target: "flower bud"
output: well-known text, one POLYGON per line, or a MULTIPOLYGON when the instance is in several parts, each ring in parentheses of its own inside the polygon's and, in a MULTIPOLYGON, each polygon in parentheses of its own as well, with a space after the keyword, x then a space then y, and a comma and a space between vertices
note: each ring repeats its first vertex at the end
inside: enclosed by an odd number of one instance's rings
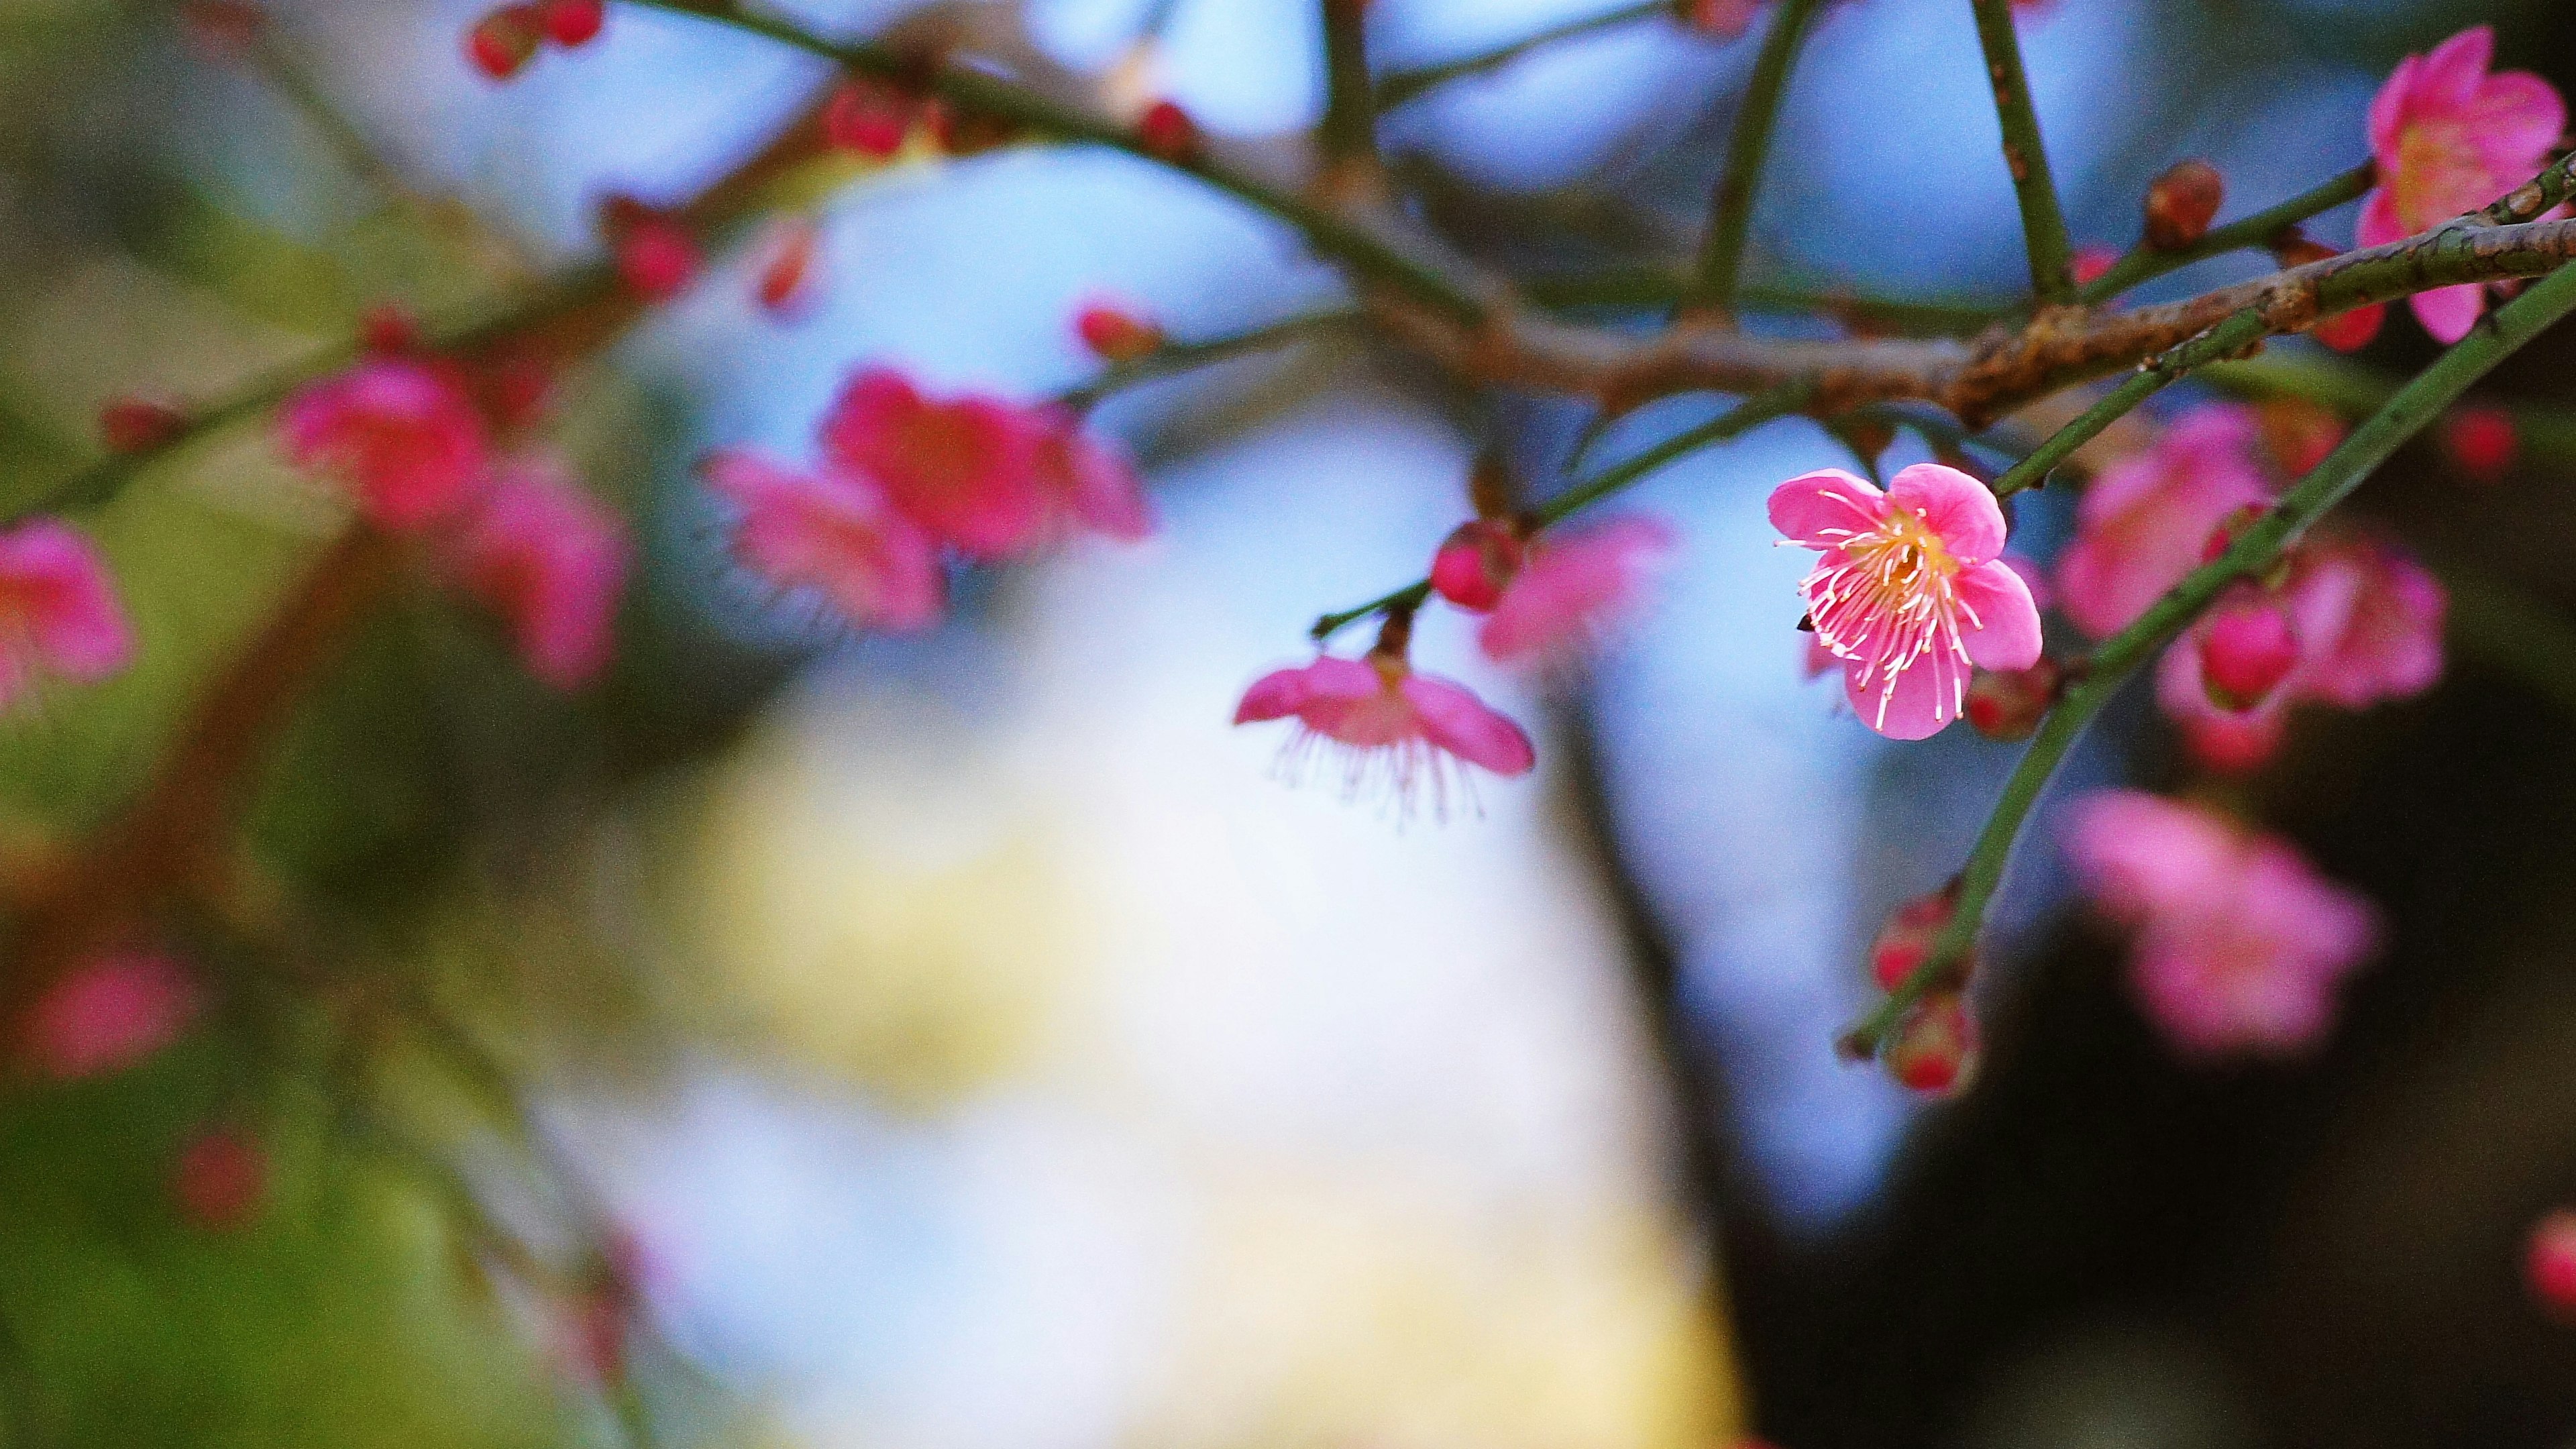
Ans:
POLYGON ((2203 564, 2214 562, 2226 553, 2240 536, 2270 510, 2261 505, 2248 503, 2235 508, 2215 526, 2204 543, 2199 562, 2203 564))
POLYGON ((542 10, 541 25, 546 38, 562 48, 578 48, 596 38, 604 26, 605 0, 545 0, 542 10))
POLYGON ((179 1210, 190 1223, 210 1231, 231 1231, 245 1226, 255 1214, 265 1194, 268 1163, 263 1149, 249 1136, 231 1129, 214 1129, 197 1136, 182 1149, 173 1167, 169 1190, 179 1210))
POLYGON ((1114 304, 1096 300, 1082 307, 1075 318, 1075 329, 1083 344, 1102 361, 1114 364, 1134 361, 1161 348, 1166 337, 1160 327, 1114 304))
POLYGON ((893 156, 902 146, 912 126, 919 107, 910 97, 880 82, 860 78, 838 87, 828 99, 822 116, 826 138, 832 146, 880 160, 893 156))
POLYGON ((1176 164, 1186 164, 1199 160, 1204 148, 1204 141, 1196 122, 1182 107, 1167 99, 1154 102, 1137 121, 1138 142, 1146 153, 1160 160, 1176 164))
POLYGON ((2215 609, 2199 633, 2198 644, 2204 692, 2215 706, 2239 714, 2257 707, 2298 663, 2301 651, 2297 636, 2278 600, 2256 596, 2237 599, 2215 609))
POLYGON ((485 77, 497 81, 513 78, 535 57, 543 38, 542 19, 537 5, 512 3, 487 13, 468 32, 465 46, 468 59, 485 77))
POLYGON ((2524 1267, 2526 1283, 2534 1299, 2555 1318, 2576 1319, 2576 1212, 2561 1208, 2544 1215, 2533 1228, 2527 1244, 2524 1267))
POLYGON ((1949 1097, 1965 1089, 1973 1077, 1979 1056, 1975 1025, 1962 995, 1954 990, 1930 993, 1909 1009, 1884 1050, 1883 1061, 1890 1075, 1909 1090, 1930 1097, 1949 1097))
POLYGON ((804 310, 816 294, 814 283, 821 231, 811 219, 795 218, 782 225, 774 236, 760 270, 755 291, 758 304, 773 317, 792 318, 804 310))
POLYGON ((2345 353, 2357 351, 2375 339, 2385 321, 2386 304, 2374 303, 2323 318, 2310 328, 2311 335, 2322 344, 2335 351, 2345 353))
POLYGON ((653 304, 668 301, 685 289, 700 269, 700 256, 695 241, 683 227, 668 218, 649 217, 636 223, 616 245, 616 261, 621 277, 638 294, 653 304))
POLYGON ((1429 574, 1434 590, 1443 598, 1463 609, 1480 613, 1492 610, 1525 558, 1525 541, 1516 527, 1506 521, 1480 518, 1459 525, 1438 548, 1429 574))
POLYGON ((2147 190, 2144 205, 2144 236, 2148 247, 2170 252, 2191 247, 2205 236, 2224 199, 2224 182, 2219 172, 2207 163, 2196 159, 2180 162, 2157 177, 2147 190))
POLYGON ((1955 880, 1950 886, 1905 901, 1893 911, 1870 946, 1867 958, 1873 978, 1885 991, 1899 988, 1931 955, 1933 947, 1955 914, 1955 880))
POLYGON ((2284 475, 2295 478, 2312 470, 2341 443, 2349 431, 2343 419, 2331 410, 2303 399, 2283 397, 2264 402, 2258 410, 2258 427, 2263 443, 2284 475))
POLYGON ((2483 404, 2468 404, 2453 408, 2445 416, 2439 428, 2439 444, 2452 466, 2471 482, 2490 485, 2502 480, 2519 458, 2519 434, 2512 414, 2504 408, 2483 404))
POLYGON ((174 439, 187 426, 187 418, 178 409, 160 402, 130 396, 113 399, 103 407, 98 421, 102 440, 109 452, 122 456, 148 452, 174 439))
POLYGON ((2088 285, 2110 272, 2120 259, 2120 254, 2111 248, 2096 244, 2077 248, 2072 259, 2072 276, 2077 285, 2088 285))
POLYGON ((2057 699, 2063 682, 2063 670, 2054 660, 2044 656, 2032 668, 2015 671, 1976 671, 1965 697, 1964 716, 1980 736, 1997 741, 2018 741, 2032 734, 2057 699))
POLYGON ((1732 39, 1743 35, 1750 26, 1757 11, 1759 0, 1680 0, 1679 9, 1685 24, 1701 33, 1725 39, 1732 39))

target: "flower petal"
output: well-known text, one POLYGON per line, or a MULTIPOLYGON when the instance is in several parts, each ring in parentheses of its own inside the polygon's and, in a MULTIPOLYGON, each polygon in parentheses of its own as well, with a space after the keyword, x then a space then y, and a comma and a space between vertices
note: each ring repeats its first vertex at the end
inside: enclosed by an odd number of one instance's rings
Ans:
POLYGON ((2491 169, 2506 174, 2514 185, 2538 169, 2565 129, 2568 108, 2556 87, 2530 72, 2512 71, 2489 77, 2464 115, 2469 136, 2491 169))
POLYGON ((1792 541, 1816 549, 1836 548, 1853 533, 1872 527, 1884 516, 1885 496, 1873 484, 1841 469, 1825 469, 1802 475, 1777 486, 1770 496, 1767 509, 1772 526, 1792 541))
POLYGON ((1431 743, 1457 757, 1505 777, 1523 775, 1534 767, 1535 755, 1530 740, 1518 724, 1488 706, 1462 686, 1443 679, 1416 674, 1406 678, 1400 688, 1419 716, 1424 735, 1431 743))
POLYGON ((1922 518, 1941 539, 1946 550, 1957 563, 1971 567, 1988 563, 2001 555, 2008 527, 1998 502, 1989 486, 1963 471, 1937 463, 1918 463, 1901 470, 1892 481, 1888 497, 1922 518))
POLYGON ((2415 79, 2416 94, 2422 107, 2456 113, 2472 104, 2492 63, 2496 36, 2492 26, 2483 24, 2466 28, 2428 53, 2415 79))
POLYGON ((1893 690, 1889 690, 1887 676, 1881 673, 1864 685, 1863 676, 1868 666, 1862 661, 1845 660, 1845 694, 1856 716, 1871 729, 1888 738, 1911 741, 1928 738, 1960 717, 1967 666, 1943 651, 1920 656, 1895 673, 1893 690))
POLYGON ((1974 624, 1962 619, 1962 642, 1970 659, 1981 668, 2002 671, 2026 669, 2037 663, 2042 649, 2041 619, 2029 586, 2019 572, 1999 560, 1962 571, 1953 584, 1962 605, 1976 616, 1974 624))
POLYGON ((2413 295, 2409 303, 2426 331, 2445 345, 2457 343, 2474 328, 2485 307, 2484 288, 2469 284, 2435 289, 2413 295))
POLYGON ((2373 188, 2365 197, 2356 227, 2356 245, 2362 248, 2383 246, 2403 239, 2411 233, 2397 215, 2392 193, 2387 186, 2373 188))

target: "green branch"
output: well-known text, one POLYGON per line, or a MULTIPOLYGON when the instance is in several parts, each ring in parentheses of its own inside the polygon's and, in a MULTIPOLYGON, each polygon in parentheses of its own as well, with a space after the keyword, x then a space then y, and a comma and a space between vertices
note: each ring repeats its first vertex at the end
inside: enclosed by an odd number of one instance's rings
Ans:
POLYGON ((2073 301, 2072 250, 2028 85, 2014 23, 2012 0, 1972 0, 1976 26, 1996 101, 2005 158, 2019 203, 2034 290, 2042 303, 2057 304, 2073 301))
POLYGON ((1610 11, 1559 24, 1498 48, 1439 63, 1392 72, 1375 83, 1375 109, 1380 113, 1388 112, 1450 81, 1502 68, 1526 53, 1580 36, 1674 13, 1671 0, 1639 0, 1610 11))
POLYGON ((1684 299, 1685 305, 1724 312, 1731 308, 1761 176, 1798 50, 1825 0, 1781 0, 1746 84, 1731 133, 1725 166, 1711 197, 1709 225, 1698 257, 1694 283, 1684 299))
POLYGON ((2404 387, 2217 558, 2187 576, 2130 625, 2105 642, 2077 672, 2079 681, 2049 715, 2018 764, 1960 874, 1955 914, 1927 959, 1842 1040, 1845 1052, 1856 1057, 1874 1056, 1913 1004, 1968 957, 2027 817, 2069 748, 2130 674, 2203 611, 2231 582, 2264 572, 2320 517, 2345 499, 2387 458, 2431 423, 2491 369, 2576 307, 2576 268, 2561 268, 2508 304, 2404 387))
POLYGON ((1194 342, 1168 342, 1137 358, 1107 367, 1094 379, 1058 394, 1056 401, 1078 409, 1089 408, 1110 393, 1154 379, 1285 346, 1316 334, 1358 325, 1365 315, 1356 309, 1337 309, 1298 315, 1236 334, 1194 342))
MULTIPOLYGON (((1679 433, 1558 494, 1529 514, 1533 527, 1548 526, 1631 485, 1668 464, 1698 449, 1736 437, 1762 424, 1799 411, 1815 393, 1812 383, 1797 382, 1745 400, 1721 416, 1679 433)), ((1321 616, 1312 627, 1309 634, 1318 644, 1355 621, 1390 610, 1417 607, 1428 598, 1431 586, 1427 577, 1348 610, 1321 616)))
POLYGON ((1994 492, 2001 498, 2044 483, 2050 471, 2125 415, 2196 368, 2230 356, 2262 340, 2268 330, 2260 313, 2251 310, 2234 315, 2215 329, 2159 356, 2139 369, 1994 482, 1994 492))
POLYGON ((2202 260, 2241 249, 2267 246, 2288 230, 2321 213, 2364 196, 2375 182, 2375 163, 2366 162, 2306 192, 2234 222, 2214 228, 2190 247, 2161 251, 2141 243, 2099 277, 2077 289, 2075 300, 2086 305, 2098 305, 2154 278, 2202 260))
POLYGON ((1317 0, 1327 70, 1327 98, 1319 129, 1320 148, 1328 161, 1374 160, 1377 154, 1376 129, 1377 102, 1370 79, 1365 20, 1368 0, 1317 0))
POLYGON ((753 12, 726 0, 630 0, 633 4, 748 32, 833 62, 853 72, 898 85, 925 84, 927 91, 963 111, 998 119, 1054 140, 1101 145, 1184 173, 1276 217, 1299 231, 1319 254, 1343 264, 1360 275, 1472 325, 1487 315, 1486 302, 1430 262, 1408 255, 1371 230, 1302 197, 1217 164, 1204 156, 1164 157, 1147 148, 1133 130, 1087 110, 1046 97, 992 72, 959 65, 943 65, 923 83, 917 63, 905 51, 869 41, 836 43, 782 19, 753 12))

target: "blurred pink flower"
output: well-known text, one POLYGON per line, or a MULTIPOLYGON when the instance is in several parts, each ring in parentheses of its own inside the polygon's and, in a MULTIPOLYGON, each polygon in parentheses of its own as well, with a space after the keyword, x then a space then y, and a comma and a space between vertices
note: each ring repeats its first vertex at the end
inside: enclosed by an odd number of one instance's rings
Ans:
POLYGON ((944 584, 932 542, 921 530, 893 510, 873 483, 838 473, 804 474, 743 451, 722 451, 705 458, 700 469, 710 487, 740 508, 732 549, 745 569, 786 589, 813 589, 855 628, 908 632, 935 625, 944 607, 944 584))
MULTIPOLYGON (((2481 24, 2458 33, 2426 55, 2405 57, 2392 73, 2369 107, 2368 132, 2381 183, 2364 200, 2356 237, 2364 248, 2394 242, 2490 204, 2534 175, 2548 159, 2566 125, 2566 106, 2554 86, 2527 71, 2489 74, 2495 39, 2492 27, 2481 24)), ((2418 317, 2434 338, 2449 344, 2465 336, 2484 308, 2484 289, 2468 284, 2418 293, 2409 300, 2418 317)))
POLYGON ((1345 790, 1355 795, 1381 773, 1401 804, 1409 808, 1414 793, 1427 776, 1439 809, 1446 806, 1446 761, 1454 758, 1509 778, 1529 772, 1536 761, 1531 743, 1519 726, 1452 681, 1415 673, 1401 655, 1378 650, 1361 659, 1322 656, 1307 665, 1275 671, 1256 681, 1245 693, 1233 718, 1236 725, 1294 717, 1299 728, 1289 747, 1292 760, 1326 740, 1346 749, 1345 790))
POLYGON ((2077 534, 2057 562, 2058 595, 2066 615, 2089 636, 2102 639, 2135 620, 2153 601, 2197 566, 2213 530, 2239 508, 2268 502, 2272 491, 2253 452, 2259 430, 2252 411, 2232 404, 2208 404, 2183 414, 2147 449, 2106 467, 2086 489, 2077 508, 2077 534))
POLYGON ((2074 865, 2099 910, 2135 930, 2130 980, 2141 1006, 2180 1051, 2196 1057, 2242 1052, 2285 1056, 2315 1046, 2331 1025, 2336 987, 2373 951, 2377 914, 2364 898, 2319 876, 2294 847, 2276 837, 2252 834, 2199 808, 2136 791, 2114 790, 2088 796, 2070 809, 2067 844, 2074 865))
POLYGON ((1670 557, 1676 542, 1671 528, 1657 519, 1629 515, 1529 539, 1520 568, 1511 577, 1479 629, 1478 641, 1486 656, 1499 662, 1566 663, 1635 610, 1651 578, 1670 557))
POLYGON ((861 370, 842 390, 821 425, 824 454, 838 470, 872 480, 896 509, 939 541, 981 558, 1012 555, 1036 543, 1048 520, 1049 504, 1039 476, 1039 455, 1046 430, 1033 413, 996 398, 971 393, 948 401, 925 397, 909 379, 888 368, 861 370))
POLYGON ((1043 404, 1030 413, 1037 430, 1035 474, 1050 515, 1039 536, 1043 540, 1067 519, 1119 541, 1134 542, 1150 537, 1154 529, 1153 513, 1132 466, 1120 450, 1083 429, 1080 418, 1066 409, 1043 404))
POLYGON ((1962 715, 1971 669, 2022 670, 2035 664, 2041 652, 2041 622, 2028 585, 2001 557, 2007 524, 1991 491, 1971 475, 1928 462, 1899 471, 1886 492, 1841 469, 1809 473, 1779 486, 1769 499, 1769 520, 1790 542, 1818 551, 1817 564, 1799 585, 1816 637, 1843 662, 1847 695, 1860 719, 1882 734, 1901 739, 1926 738, 1962 715))
POLYGON ((1457 526, 1436 550, 1428 577, 1435 592, 1454 606, 1481 614, 1493 610, 1518 572, 1529 549, 1520 527, 1510 521, 1493 518, 1475 518, 1457 526))
POLYGON ((42 675, 51 674, 82 681, 97 681, 119 672, 131 662, 134 650, 133 634, 104 564, 87 538, 60 521, 38 518, 0 532, 0 710, 17 703, 42 675))
POLYGON ((21 1046, 28 1065, 40 1075, 56 1080, 73 1080, 119 1070, 157 1052, 177 1037, 197 1013, 199 991, 176 961, 157 951, 127 950, 95 956, 72 970, 40 994, 21 1022, 21 1046))
POLYGON ((569 692, 591 681, 609 661, 614 645, 612 628, 629 562, 629 547, 621 519, 549 458, 528 457, 505 462, 447 547, 450 563, 465 586, 509 623, 519 653, 529 673, 552 688, 569 692))
POLYGON ((371 359, 346 372, 308 386, 282 404, 278 422, 287 453, 299 466, 329 468, 355 487, 361 508, 372 521, 390 530, 412 530, 441 520, 464 504, 481 481, 488 457, 484 422, 463 389, 446 374, 408 359, 371 359))

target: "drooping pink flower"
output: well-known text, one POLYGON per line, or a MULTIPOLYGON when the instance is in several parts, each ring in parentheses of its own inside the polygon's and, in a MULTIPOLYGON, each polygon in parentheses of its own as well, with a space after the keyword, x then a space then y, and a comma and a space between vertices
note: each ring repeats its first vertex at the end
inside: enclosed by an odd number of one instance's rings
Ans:
POLYGON ((60 521, 38 518, 0 532, 0 710, 14 706, 42 676, 53 675, 84 682, 101 680, 125 669, 135 653, 132 631, 103 561, 85 537, 60 521))
POLYGON ((2088 486, 2077 509, 2077 535, 2060 557, 2056 574, 2063 612, 2088 635, 2103 639, 2126 625, 2199 564, 2212 531, 2239 508, 2268 502, 2273 492, 2252 452, 2258 429, 2253 412, 2232 404, 2206 404, 2182 415, 2147 449, 2106 467, 2088 486))
POLYGON ((2007 524, 1991 491, 1973 477, 1945 465, 1925 463, 1901 470, 1886 492, 1842 470, 1822 470, 1785 482, 1769 496, 1769 520, 1789 541, 1817 551, 1816 565, 1799 584, 1816 637, 1843 662, 1847 696, 1864 724, 1895 739, 1924 739, 1962 715, 1972 667, 2017 671, 2035 665, 2042 649, 2040 618, 2026 582, 2001 559, 2007 524))
POLYGON ((1446 808, 1449 760, 1461 761, 1509 778, 1527 773, 1535 764, 1534 748, 1519 726, 1455 682, 1414 672, 1400 650, 1381 649, 1360 660, 1322 655, 1309 664, 1266 674, 1246 691, 1233 718, 1236 725, 1294 717, 1299 727, 1288 748, 1292 762, 1325 742, 1345 750, 1344 787, 1349 795, 1382 780, 1405 809, 1427 779, 1438 811, 1446 808))
MULTIPOLYGON (((2365 199, 2356 236, 2364 248, 2394 242, 2490 204, 2538 172, 2566 128, 2566 108, 2556 88, 2536 75, 2517 71, 2489 75, 2495 39, 2492 27, 2481 24, 2458 33, 2426 55, 2408 55, 2394 70, 2369 107, 2369 138, 2381 182, 2365 199)), ((2416 293, 2410 303, 2428 332, 2444 343, 2456 342, 2468 332, 2484 308, 2484 292, 2474 284, 2416 293)))
POLYGON ((722 451, 705 458, 700 470, 710 487, 740 509, 732 550, 745 569, 785 589, 813 591, 855 628, 909 633, 935 625, 944 607, 944 582, 931 539, 893 509, 872 481, 835 472, 806 474, 741 451, 722 451))
POLYGON ((30 1070, 58 1082, 90 1077, 124 1068, 154 1054, 174 1040, 194 1018, 199 1004, 198 989, 175 960, 155 950, 124 950, 90 958, 50 985, 35 1001, 20 1022, 20 1049, 30 1070))
POLYGON ((2336 988, 2375 948, 2377 915, 2366 899, 2319 876, 2293 846, 2274 836, 2252 834, 2201 809, 2140 792, 2117 789, 2088 796, 2069 811, 2068 854, 2098 909, 2134 931, 2130 983, 2142 1007, 2180 1051, 2196 1057, 2236 1053, 2289 1055, 2314 1046, 2331 1026, 2336 988))
POLYGON ((926 397, 909 379, 889 368, 861 370, 842 390, 820 426, 824 455, 840 470, 873 480, 896 509, 938 540, 977 557, 994 558, 1019 552, 1037 541, 1050 513, 1038 476, 1042 429, 1029 412, 998 398, 973 393, 946 400, 926 397))
POLYGON ((1478 642, 1485 654, 1498 662, 1564 663, 1617 625, 1637 607, 1649 581, 1670 557, 1676 543, 1672 530, 1658 519, 1629 515, 1558 532, 1551 530, 1529 540, 1520 569, 1512 576, 1478 630, 1478 642))
POLYGON ((237 1129, 217 1128, 198 1134, 183 1147, 173 1166, 170 1183, 171 1194, 182 1215, 195 1226, 218 1233, 245 1227, 256 1213, 265 1194, 268 1167, 267 1156, 255 1138, 237 1129))
POLYGON ((354 487, 362 510, 376 524, 395 531, 412 530, 445 519, 469 499, 486 471, 488 447, 484 423, 469 397, 452 376, 410 359, 377 358, 305 388, 283 403, 278 416, 281 436, 289 457, 300 466, 330 469, 354 487))
POLYGON ((629 562, 629 546, 621 519, 576 482, 551 457, 531 456, 506 461, 446 548, 459 581, 508 622, 519 654, 529 673, 552 688, 569 692, 591 681, 608 662, 614 646, 612 627, 629 562))

